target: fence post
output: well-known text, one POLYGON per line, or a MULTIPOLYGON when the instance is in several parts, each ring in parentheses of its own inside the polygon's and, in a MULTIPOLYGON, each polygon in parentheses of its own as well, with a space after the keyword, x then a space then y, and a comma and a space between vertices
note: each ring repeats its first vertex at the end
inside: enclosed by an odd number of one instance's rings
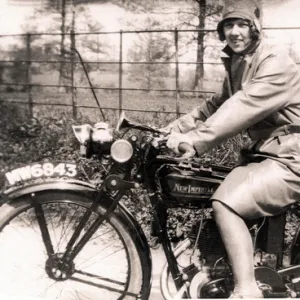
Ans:
POLYGON ((70 32, 71 46, 71 79, 72 99, 72 103, 73 119, 76 120, 77 118, 77 101, 75 93, 76 93, 74 76, 75 70, 75 34, 73 28, 70 32))
POLYGON ((179 109, 179 102, 180 98, 179 89, 179 71, 178 54, 178 30, 176 26, 175 31, 175 74, 176 80, 175 84, 176 88, 176 116, 178 119, 180 114, 179 109))
POLYGON ((26 76, 26 82, 28 97, 29 114, 31 118, 33 115, 33 106, 31 88, 31 34, 29 33, 27 33, 26 38, 26 58, 27 62, 26 67, 27 65, 26 76))
POLYGON ((121 29, 120 32, 120 41, 119 58, 119 117, 122 111, 122 107, 123 93, 122 95, 123 82, 122 78, 123 74, 123 38, 123 33, 121 29))

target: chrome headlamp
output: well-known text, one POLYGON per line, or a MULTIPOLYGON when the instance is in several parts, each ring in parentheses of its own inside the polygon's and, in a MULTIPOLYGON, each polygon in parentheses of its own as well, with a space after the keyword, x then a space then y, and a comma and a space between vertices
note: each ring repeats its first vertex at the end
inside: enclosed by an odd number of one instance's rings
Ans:
POLYGON ((127 140, 121 139, 114 142, 111 147, 111 156, 115 161, 120 163, 124 163, 130 160, 133 154, 133 148, 131 144, 127 140))

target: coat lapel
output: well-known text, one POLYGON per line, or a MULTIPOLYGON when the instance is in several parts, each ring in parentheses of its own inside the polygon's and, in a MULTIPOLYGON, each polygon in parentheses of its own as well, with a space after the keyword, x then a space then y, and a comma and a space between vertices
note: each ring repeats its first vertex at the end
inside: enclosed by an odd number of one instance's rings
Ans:
POLYGON ((233 95, 232 90, 232 88, 230 76, 230 70, 231 58, 230 53, 229 53, 231 49, 227 46, 226 46, 221 53, 221 59, 225 68, 225 73, 227 84, 229 97, 231 97, 233 95))
MULTIPOLYGON (((248 48, 246 53, 244 57, 245 65, 244 69, 241 83, 243 84, 249 77, 250 71, 252 67, 255 56, 256 50, 259 46, 261 44, 261 40, 259 40, 254 43, 248 48)), ((232 90, 232 86, 230 76, 231 61, 231 57, 233 54, 232 50, 228 45, 222 50, 221 55, 221 59, 225 68, 226 74, 226 78, 228 85, 228 89, 230 98, 233 94, 232 90)))

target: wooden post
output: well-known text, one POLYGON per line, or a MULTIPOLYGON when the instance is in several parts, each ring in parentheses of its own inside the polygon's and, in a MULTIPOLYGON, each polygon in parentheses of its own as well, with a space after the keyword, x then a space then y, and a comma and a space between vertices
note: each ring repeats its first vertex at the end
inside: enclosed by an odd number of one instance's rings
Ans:
POLYGON ((123 82, 122 78, 123 74, 123 38, 123 33, 121 29, 120 32, 120 41, 119 58, 119 117, 122 111, 122 107, 123 93, 122 95, 123 82))
POLYGON ((176 64, 175 71, 176 83, 175 81, 176 87, 176 118, 179 118, 180 114, 179 107, 180 94, 179 93, 179 72, 178 55, 178 30, 179 29, 175 28, 175 58, 176 64))
POLYGON ((75 74, 75 34, 73 28, 70 33, 71 43, 71 86, 72 92, 71 90, 72 96, 72 103, 73 119, 76 120, 77 118, 77 101, 76 97, 75 78, 74 80, 75 74))
POLYGON ((72 103, 73 119, 76 120, 77 118, 77 102, 76 95, 75 78, 74 80, 75 74, 75 49, 76 45, 74 27, 75 29, 75 10, 73 5, 72 24, 72 26, 70 34, 71 44, 71 75, 72 103))
POLYGON ((26 83, 28 96, 28 100, 29 112, 30 117, 34 116, 33 115, 33 103, 32 99, 31 82, 31 35, 29 32, 26 36, 26 48, 27 62, 26 83))

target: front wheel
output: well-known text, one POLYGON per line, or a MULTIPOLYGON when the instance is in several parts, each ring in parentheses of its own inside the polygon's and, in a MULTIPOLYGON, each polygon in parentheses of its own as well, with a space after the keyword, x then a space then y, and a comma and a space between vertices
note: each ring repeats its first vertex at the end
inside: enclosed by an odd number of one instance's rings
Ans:
MULTIPOLYGON (((141 289, 145 289, 141 259, 128 227, 118 218, 117 214, 112 213, 97 230, 72 263, 67 273, 62 275, 58 267, 60 259, 63 255, 67 244, 84 212, 90 207, 92 201, 80 195, 62 192, 45 192, 37 195, 33 198, 24 196, 20 200, 4 205, 0 208, 0 299, 38 299, 51 300, 57 299, 62 300, 85 299, 97 300, 104 299, 110 300, 117 299, 140 299, 142 293, 149 294, 141 289), (48 257, 34 209, 33 202, 40 203, 44 212, 46 222, 54 252, 53 257, 48 257)), ((98 216, 104 214, 105 208, 99 206, 93 213, 83 231, 87 231, 91 222, 98 216)))

